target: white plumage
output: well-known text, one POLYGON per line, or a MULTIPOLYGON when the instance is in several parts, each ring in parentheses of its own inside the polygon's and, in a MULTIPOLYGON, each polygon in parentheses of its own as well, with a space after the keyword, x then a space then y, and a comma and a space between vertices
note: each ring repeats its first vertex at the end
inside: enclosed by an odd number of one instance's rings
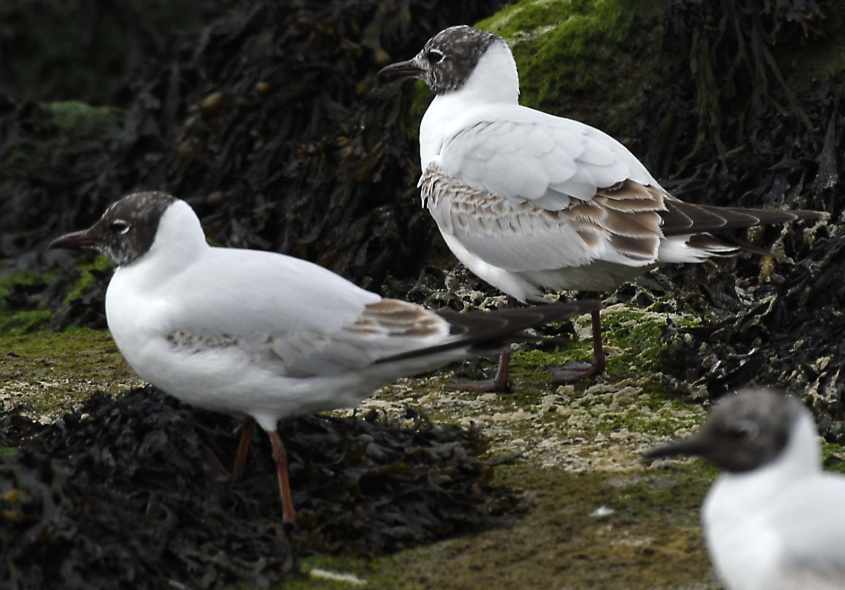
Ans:
POLYGON ((707 548, 718 577, 729 590, 829 590, 845 588, 845 512, 841 509, 845 498, 845 476, 823 472, 818 434, 811 413, 797 400, 765 390, 752 390, 720 400, 715 406, 707 423, 694 435, 649 451, 646 455, 652 459, 680 455, 700 456, 715 464, 722 472, 707 494, 702 510, 702 522, 707 548))
POLYGON ((127 362, 144 379, 188 404, 247 417, 232 474, 240 475, 251 441, 255 421, 268 433, 273 447, 285 523, 292 524, 296 518, 284 447, 276 429, 278 420, 287 416, 355 405, 377 388, 400 377, 431 370, 468 355, 475 347, 500 347, 503 338, 546 321, 559 320, 593 305, 563 305, 477 316, 452 314, 449 320, 416 304, 385 298, 362 289, 318 265, 276 253, 208 246, 197 216, 188 204, 164 193, 148 192, 129 195, 112 205, 92 228, 60 237, 52 243, 52 247, 97 248, 118 265, 106 292, 106 313, 110 331, 127 362))
POLYGON ((280 417, 352 405, 381 385, 403 375, 440 366, 465 355, 467 350, 454 350, 434 357, 411 359, 394 364, 374 364, 381 358, 450 341, 449 323, 417 305, 394 302, 414 316, 415 325, 426 327, 418 333, 407 333, 409 325, 371 321, 365 331, 360 324, 368 319, 367 307, 387 301, 317 265, 281 254, 207 246, 198 218, 187 204, 177 200, 162 216, 154 244, 144 256, 133 264, 117 269, 106 292, 106 311, 110 330, 122 354, 141 377, 186 402, 211 409, 253 416, 265 430, 274 430, 280 417))
MULTIPOLYGON (((823 216, 814 212, 787 213, 690 205, 670 196, 627 148, 604 132, 574 120, 554 116, 519 105, 519 79, 513 55, 503 38, 466 26, 455 26, 437 33, 413 59, 388 66, 380 72, 384 78, 422 78, 436 94, 420 124, 421 196, 449 248, 462 263, 484 281, 523 302, 540 299, 546 290, 569 289, 595 291, 611 290, 662 262, 701 262, 711 257, 738 253, 738 246, 717 239, 709 232, 823 216)), ((601 344, 596 342, 592 369, 558 374, 561 381, 597 373, 605 365, 601 344)), ((599 314, 593 313, 594 335, 600 336, 599 314)))
POLYGON ((426 203, 449 247, 464 264, 484 280, 520 300, 535 298, 545 289, 607 290, 615 287, 658 262, 699 262, 715 253, 687 247, 688 236, 666 238, 658 231, 661 244, 650 259, 634 259, 618 251, 606 233, 594 245, 581 239, 570 222, 551 227, 543 222, 543 212, 569 209, 575 200, 591 202, 599 189, 612 187, 627 180, 665 192, 644 166, 624 145, 598 129, 577 121, 547 114, 518 104, 518 76, 511 52, 503 40, 491 44, 461 89, 436 96, 424 115, 420 130, 421 184, 433 169, 454 180, 503 199, 508 209, 525 205, 522 222, 504 232, 480 222, 483 210, 467 211, 462 225, 456 228, 443 209, 448 207, 448 198, 426 203), (611 264, 641 269, 610 271, 611 264), (590 272, 581 272, 597 262, 604 263, 592 267, 590 272))

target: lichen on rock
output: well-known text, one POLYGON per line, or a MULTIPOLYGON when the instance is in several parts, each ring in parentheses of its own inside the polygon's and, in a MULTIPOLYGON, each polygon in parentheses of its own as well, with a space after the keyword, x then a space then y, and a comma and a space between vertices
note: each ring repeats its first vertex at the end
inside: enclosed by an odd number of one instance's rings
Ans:
POLYGON ((512 48, 519 69, 522 104, 545 111, 583 121, 606 131, 626 142, 637 136, 636 121, 661 58, 662 0, 520 0, 478 23, 479 28, 497 33, 506 39, 512 48))

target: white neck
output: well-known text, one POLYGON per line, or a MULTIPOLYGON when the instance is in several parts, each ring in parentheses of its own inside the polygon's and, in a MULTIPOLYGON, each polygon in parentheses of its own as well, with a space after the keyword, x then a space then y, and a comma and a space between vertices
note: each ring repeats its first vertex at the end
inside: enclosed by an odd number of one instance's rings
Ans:
POLYGON ((442 140, 451 133, 450 124, 459 118, 466 115, 468 110, 475 106, 496 103, 518 105, 519 85, 517 68, 509 47, 502 41, 495 41, 479 60, 471 75, 459 90, 437 95, 429 106, 423 118, 420 130, 421 163, 423 171, 439 153, 442 140))
POLYGON ((769 464, 747 473, 735 474, 726 473, 721 475, 711 489, 705 501, 704 512, 705 525, 723 525, 735 527, 737 522, 744 518, 753 516, 755 512, 765 507, 771 498, 781 492, 791 484, 799 480, 821 473, 822 469, 821 452, 816 428, 810 413, 804 409, 796 420, 787 446, 778 458, 769 464))
POLYGON ((501 103, 518 104, 519 90, 519 83, 517 67, 510 49, 503 41, 495 41, 485 52, 479 60, 470 76, 462 87, 457 91, 443 95, 460 94, 467 100, 484 103, 501 103))
POLYGON ((145 277, 143 282, 154 286, 172 276, 191 264, 209 248, 199 220, 190 206, 183 201, 177 200, 167 208, 160 219, 155 238, 149 250, 137 260, 126 266, 118 269, 119 273, 145 277))

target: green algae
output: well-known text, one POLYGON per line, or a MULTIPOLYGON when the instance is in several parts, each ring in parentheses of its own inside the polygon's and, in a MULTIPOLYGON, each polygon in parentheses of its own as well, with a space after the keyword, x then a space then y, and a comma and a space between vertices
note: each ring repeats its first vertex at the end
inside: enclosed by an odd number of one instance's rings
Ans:
POLYGON ((17 287, 33 286, 46 281, 53 276, 49 273, 41 275, 24 271, 15 271, 0 276, 0 334, 20 334, 32 331, 46 326, 52 315, 48 309, 11 309, 8 302, 8 297, 11 290, 17 287))
MULTIPOLYGON (((668 321, 695 326, 699 319, 613 305, 604 312, 611 354, 620 359, 617 370, 586 386, 556 388, 548 383, 545 367, 566 358, 588 359, 592 344, 587 337, 553 352, 521 351, 515 354, 516 395, 445 393, 443 375, 405 381, 380 391, 369 403, 386 410, 391 403, 399 409, 411 404, 439 422, 475 423, 492 442, 488 458, 496 464, 493 483, 519 491, 524 497, 524 510, 510 516, 504 526, 382 556, 363 557, 346 554, 306 556, 302 560, 303 575, 284 582, 283 588, 329 590, 356 587, 348 583, 317 579, 307 573, 316 568, 355 575, 373 589, 405 590, 473 588, 493 584, 524 588, 714 588, 699 526, 700 505, 717 472, 701 461, 692 460, 645 467, 640 463, 639 452, 658 441, 692 430, 705 419, 704 409, 672 398, 655 386, 650 371, 659 370, 667 344, 661 336, 668 321), (636 375, 627 374, 627 367, 641 364, 636 375), (513 422, 501 419, 513 413, 513 422)), ((6 406, 10 383, 26 383, 16 401, 23 401, 39 415, 55 416, 96 391, 117 392, 134 378, 106 332, 71 328, 63 333, 40 332, 0 336, 0 346, 11 353, 0 358, 0 398, 6 406)), ((843 447, 825 444, 827 467, 842 470, 843 447)), ((586 318, 576 320, 578 335, 588 336, 586 318)))
MULTIPOLYGON (((690 314, 664 313, 619 304, 602 309, 601 316, 604 344, 607 356, 606 377, 611 380, 634 376, 652 376, 661 371, 668 350, 669 342, 664 335, 668 327, 689 328, 700 325, 701 319, 690 314)), ((590 316, 586 315, 576 319, 576 329, 582 338, 576 342, 552 352, 535 350, 516 353, 513 363, 514 374, 535 382, 539 379, 548 380, 546 369, 551 366, 558 366, 574 360, 590 360, 592 353, 592 339, 590 331, 590 316)))
MULTIPOLYGON (((8 298, 11 291, 16 288, 48 284, 56 278, 56 273, 51 271, 39 274, 25 271, 13 271, 0 275, 0 334, 21 334, 46 328, 53 315, 52 311, 43 307, 38 307, 31 309, 14 309, 9 305, 8 298)), ((98 256, 90 260, 79 260, 77 268, 78 278, 67 288, 63 304, 68 305, 82 297, 95 285, 98 274, 111 271, 111 265, 106 257, 98 256)))
POLYGON ((42 103, 43 107, 51 117, 52 121, 62 132, 85 136, 101 134, 118 123, 121 119, 123 113, 118 109, 111 107, 103 107, 93 106, 80 101, 71 100, 42 103))
POLYGON ((95 274, 111 271, 112 265, 106 256, 97 256, 93 261, 81 262, 78 264, 79 277, 73 285, 68 290, 64 302, 68 304, 80 298, 95 284, 96 280, 95 274))
MULTIPOLYGON (((601 472, 573 474, 561 469, 538 469, 524 464, 499 466, 495 482, 525 492, 528 509, 522 514, 516 515, 508 526, 372 559, 322 556, 303 560, 303 571, 316 567, 352 574, 367 581, 367 588, 409 590, 436 588, 447 590, 485 587, 544 588, 672 588, 693 584, 701 588, 718 587, 709 582, 710 568, 701 538, 698 511, 714 473, 693 463, 657 470, 611 473, 601 472)), ((287 588, 351 588, 349 584, 322 582, 305 577, 283 586, 287 588)))
POLYGON ((44 327, 49 323, 52 313, 48 310, 38 309, 36 310, 22 310, 14 312, 6 312, 0 311, 0 333, 13 334, 21 334, 34 331, 44 327))
POLYGON ((74 157, 73 152, 90 141, 107 142, 109 138, 122 123, 124 115, 120 109, 109 107, 97 107, 78 101, 39 102, 38 108, 44 113, 38 120, 39 125, 32 135, 14 144, 0 154, 0 177, 7 171, 13 171, 17 175, 32 175, 39 176, 39 170, 56 168, 56 158, 74 157))
POLYGON ((62 332, 40 331, 24 334, 0 333, 0 348, 4 353, 0 358, 0 405, 5 408, 22 407, 28 414, 41 419, 53 417, 67 411, 97 391, 113 393, 125 391, 139 382, 118 351, 108 332, 81 328, 73 328, 62 332))
POLYGON ((520 72, 521 102, 527 106, 584 121, 622 137, 632 137, 637 114, 644 103, 649 82, 660 67, 663 3, 656 0, 637 2, 633 0, 520 0, 479 23, 477 27, 499 34, 510 43, 520 72))

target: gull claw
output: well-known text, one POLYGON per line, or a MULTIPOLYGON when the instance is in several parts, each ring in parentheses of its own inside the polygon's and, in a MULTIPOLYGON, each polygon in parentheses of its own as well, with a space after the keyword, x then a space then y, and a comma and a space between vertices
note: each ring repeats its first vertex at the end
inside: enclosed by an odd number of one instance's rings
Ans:
POLYGON ((602 371, 604 367, 597 367, 594 363, 585 361, 572 361, 561 367, 550 369, 551 378, 551 382, 556 385, 572 384, 583 379, 594 377, 602 371))

